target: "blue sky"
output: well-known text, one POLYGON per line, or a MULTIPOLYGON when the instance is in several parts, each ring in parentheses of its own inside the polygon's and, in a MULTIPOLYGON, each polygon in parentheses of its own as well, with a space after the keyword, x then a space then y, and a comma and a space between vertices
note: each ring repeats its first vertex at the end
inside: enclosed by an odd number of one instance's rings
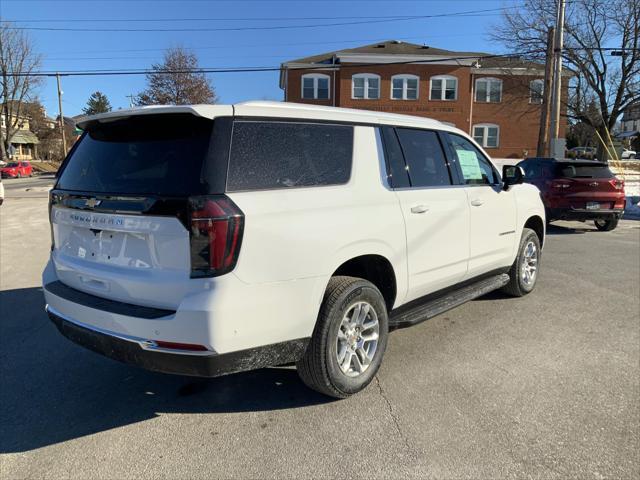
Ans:
MULTIPOLYGON (((29 34, 44 58, 43 71, 146 68, 161 60, 163 48, 179 45, 193 49, 203 67, 278 66, 282 61, 343 48, 348 48, 383 40, 397 39, 453 50, 503 53, 504 49, 488 40, 488 33, 499 20, 500 12, 490 12, 469 16, 445 17, 362 24, 273 30, 162 32, 104 32, 97 29, 154 29, 260 27, 286 26, 366 21, 365 17, 429 15, 510 7, 518 4, 517 0, 278 0, 243 0, 227 1, 205 0, 0 0, 0 15, 3 21, 13 21, 17 26, 33 28, 76 28, 90 31, 63 31, 29 30, 29 34), (308 17, 304 20, 288 20, 284 17, 308 17), (326 17, 354 17, 350 19, 331 19, 326 17), (270 20, 246 20, 263 17, 270 20)), ((65 116, 79 114, 92 91, 100 90, 106 94, 115 108, 128 106, 128 95, 140 92, 145 86, 145 76, 63 77, 63 105, 65 116)), ((277 72, 212 74, 211 78, 222 104, 254 99, 282 100, 277 72)), ((40 91, 40 98, 51 116, 58 114, 55 79, 48 79, 40 91)))

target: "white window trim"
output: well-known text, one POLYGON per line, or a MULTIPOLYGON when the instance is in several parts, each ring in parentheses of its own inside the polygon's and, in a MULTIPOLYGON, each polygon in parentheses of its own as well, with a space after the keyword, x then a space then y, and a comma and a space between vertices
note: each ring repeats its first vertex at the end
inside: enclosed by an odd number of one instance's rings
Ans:
POLYGON ((331 79, 329 75, 316 73, 309 74, 303 74, 301 78, 301 99, 306 100, 326 100, 331 99, 331 79), (321 78, 327 79, 328 91, 328 95, 327 99, 318 99, 318 79, 321 78), (309 78, 313 79, 313 98, 304 97, 304 82, 305 78, 309 78))
POLYGON ((477 103, 502 103, 503 80, 493 77, 483 77, 475 79, 474 101, 477 103), (478 100, 477 96, 478 94, 478 82, 487 82, 487 86, 485 99, 478 100), (498 84, 499 86, 500 99, 496 102, 492 102, 490 99, 490 95, 492 91, 492 84, 498 84))
POLYGON ((485 123, 481 123, 479 124, 474 124, 472 130, 472 136, 475 141, 475 132, 476 128, 483 128, 482 142, 479 144, 484 148, 499 148, 500 144, 500 129, 499 125, 495 124, 485 123), (496 128, 497 130, 496 146, 487 146, 488 128, 496 128))
POLYGON ((438 75, 430 77, 429 88, 429 100, 440 101, 457 101, 458 97, 458 78, 454 76, 450 75, 438 75), (446 80, 455 80, 455 94, 454 99, 448 99, 444 98, 446 89, 446 80), (443 80, 443 87, 441 90, 441 98, 432 98, 432 88, 434 80, 443 80))
POLYGON ((540 79, 536 79, 529 82, 529 103, 532 104, 540 105, 543 103, 544 99, 544 80, 540 79), (533 94, 535 91, 532 86, 535 83, 541 84, 542 88, 541 89, 542 96, 540 100, 541 101, 533 101, 533 94))
POLYGON ((391 76, 390 100, 416 101, 419 99, 420 81, 419 76, 410 74, 399 74, 391 76), (393 83, 394 79, 403 79, 402 98, 393 98, 393 83), (416 90, 416 99, 407 99, 407 84, 409 79, 414 79, 417 81, 416 90))
POLYGON ((378 74, 362 73, 352 75, 352 96, 351 98, 355 100, 380 99, 381 82, 381 78, 378 74), (364 97, 355 97, 355 78, 364 78, 364 97), (374 98, 369 98, 369 79, 378 79, 378 96, 374 98))

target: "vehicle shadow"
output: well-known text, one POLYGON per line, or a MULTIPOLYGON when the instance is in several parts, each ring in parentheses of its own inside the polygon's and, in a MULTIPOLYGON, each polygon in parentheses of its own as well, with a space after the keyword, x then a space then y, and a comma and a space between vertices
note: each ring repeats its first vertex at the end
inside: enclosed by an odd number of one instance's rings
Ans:
POLYGON ((548 225, 546 231, 546 235, 564 235, 579 234, 583 234, 591 232, 597 232, 597 229, 593 226, 588 224, 578 223, 574 225, 558 225, 553 223, 548 225))
POLYGON ((108 359, 75 345, 59 334, 44 312, 44 300, 41 287, 0 291, 0 422, 3 432, 0 436, 0 453, 23 452, 115 428, 151 419, 165 413, 218 413, 264 411, 297 408, 326 403, 332 400, 306 388, 292 367, 270 368, 211 379, 201 379, 160 374, 146 371, 108 359))

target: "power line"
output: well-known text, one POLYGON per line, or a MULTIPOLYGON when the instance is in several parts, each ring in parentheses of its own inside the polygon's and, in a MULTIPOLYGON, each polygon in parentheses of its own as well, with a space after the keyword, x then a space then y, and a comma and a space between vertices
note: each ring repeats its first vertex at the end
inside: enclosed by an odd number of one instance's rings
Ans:
POLYGON ((43 27, 30 27, 6 26, 5 28, 16 30, 43 31, 95 32, 203 32, 226 31, 280 30, 299 29, 340 26, 361 25, 365 25, 405 21, 462 16, 472 14, 503 11, 508 8, 518 8, 522 5, 516 5, 518 6, 466 11, 406 17, 394 17, 386 19, 372 20, 361 20, 345 22, 323 23, 314 24, 292 25, 251 26, 235 27, 211 28, 94 28, 43 27))
MULTIPOLYGON (((380 19, 406 19, 421 18, 421 16, 413 15, 389 15, 375 16, 354 15, 350 16, 323 16, 301 17, 233 17, 195 18, 114 18, 107 19, 101 18, 67 19, 22 19, 0 20, 0 23, 89 23, 120 23, 139 22, 143 23, 162 22, 179 22, 186 21, 190 22, 199 21, 291 21, 324 20, 340 20, 363 19, 377 20, 380 19)), ((462 15, 483 15, 482 13, 459 14, 462 15)), ((510 8, 515 7, 504 7, 499 9, 510 8)), ((490 13, 486 16, 493 16, 490 13)))
MULTIPOLYGON (((329 41, 308 42, 282 43, 271 43, 222 45, 209 46, 187 47, 190 50, 198 51, 199 50, 218 49, 241 48, 268 47, 278 47, 283 46, 287 47, 296 46, 324 45, 348 43, 360 43, 365 42, 369 43, 383 42, 388 40, 388 38, 384 39, 378 38, 370 39, 348 39, 329 41)), ((105 50, 93 50, 75 51, 75 53, 116 53, 139 52, 166 51, 166 48, 150 48, 146 49, 123 49, 115 50, 111 49, 105 50)), ((470 34, 481 34, 484 32, 468 32, 460 34, 430 35, 425 35, 409 37, 395 37, 396 40, 411 40, 431 38, 466 37, 470 34)), ((71 53, 66 50, 65 53, 71 53)))
MULTIPOLYGON (((23 76, 43 77, 68 76, 105 76, 128 75, 167 74, 196 73, 237 73, 270 72, 283 70, 281 66, 251 66, 249 67, 229 67, 165 70, 141 69, 119 70, 98 70, 52 71, 39 71, 28 73, 8 73, 5 75, 14 77, 23 76)), ((498 54, 487 54, 455 56, 430 60, 418 60, 382 63, 378 62, 356 64, 343 66, 361 68, 373 66, 384 66, 437 63, 444 61, 453 61, 475 59, 481 60, 495 58, 514 58, 520 60, 520 56, 531 54, 536 51, 529 51, 520 53, 498 54)), ((312 66, 287 67, 287 70, 328 70, 342 65, 321 64, 312 66)))
MULTIPOLYGON (((300 42, 293 45, 290 43, 266 44, 234 45, 233 48, 277 47, 296 47, 307 45, 318 45, 369 42, 383 42, 388 40, 382 39, 345 40, 330 42, 300 42)), ((155 59, 155 56, 133 56, 79 57, 74 55, 69 57, 46 57, 47 61, 54 60, 58 61, 69 60, 100 60, 155 59)), ((153 49, 102 50, 93 51, 75 52, 78 53, 117 53, 154 52, 164 52, 168 48, 155 48, 153 49)), ((255 55, 234 55, 207 57, 208 58, 285 58, 295 56, 295 54, 277 55, 265 55, 257 54, 255 55)), ((217 49, 228 49, 233 47, 226 45, 219 45, 217 46, 193 47, 184 47, 190 51, 195 51, 217 49)), ((440 38, 461 37, 466 37, 470 34, 481 34, 484 32, 469 32, 462 34, 438 35, 429 36, 430 39, 440 38)), ((397 37, 398 40, 420 39, 426 40, 425 36, 417 37, 397 37)), ((306 54, 298 54, 301 56, 306 54)))

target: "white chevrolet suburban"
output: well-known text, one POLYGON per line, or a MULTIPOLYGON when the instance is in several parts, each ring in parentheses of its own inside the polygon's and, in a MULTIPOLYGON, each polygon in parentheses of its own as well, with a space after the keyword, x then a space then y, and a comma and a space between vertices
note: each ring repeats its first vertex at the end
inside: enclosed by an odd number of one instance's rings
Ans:
POLYGON ((251 102, 242 104, 151 107, 97 115, 79 122, 84 134, 66 158, 50 196, 51 256, 42 276, 48 315, 63 335, 85 347, 112 358, 159 372, 209 377, 256 368, 296 362, 300 377, 309 387, 339 399, 360 391, 371 381, 380 366, 390 330, 410 326, 498 288, 518 297, 532 291, 537 281, 545 232, 545 215, 538 189, 523 182, 519 167, 504 167, 501 176, 483 150, 464 132, 434 120, 400 115, 283 103, 251 102))

